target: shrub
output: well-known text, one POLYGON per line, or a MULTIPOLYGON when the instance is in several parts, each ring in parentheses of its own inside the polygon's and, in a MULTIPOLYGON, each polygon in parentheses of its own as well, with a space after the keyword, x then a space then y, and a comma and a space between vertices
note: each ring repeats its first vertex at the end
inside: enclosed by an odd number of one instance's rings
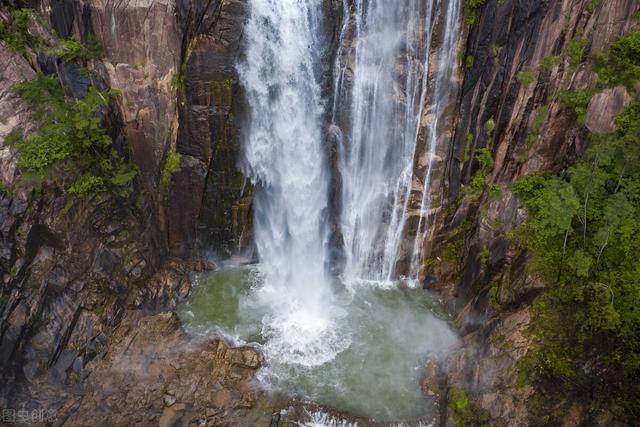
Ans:
POLYGON ((532 71, 528 71, 524 70, 526 71, 520 71, 517 75, 518 80, 526 86, 528 86, 533 83, 536 79, 535 75, 532 71))
POLYGON ((587 40, 582 38, 575 38, 570 40, 567 44, 565 48, 565 56, 569 57, 569 62, 572 67, 576 67, 583 61, 584 57, 584 52, 587 45, 587 40))
POLYGON ((42 45, 43 41, 37 37, 31 36, 28 32, 28 27, 34 12, 30 9, 16 9, 11 11, 9 23, 0 23, 0 38, 9 48, 18 53, 23 54, 27 53, 27 47, 38 47, 42 45))
POLYGON ((596 70, 599 76, 601 85, 608 87, 621 84, 631 89, 640 81, 640 32, 632 32, 620 38, 612 44, 608 54, 601 54, 596 57, 596 70))
POLYGON ((19 153, 18 166, 24 175, 36 182, 63 172, 67 175, 74 175, 78 177, 69 187, 70 194, 88 196, 108 190, 119 195, 126 195, 131 189, 131 184, 136 172, 130 165, 124 163, 112 146, 112 141, 101 124, 105 108, 109 104, 111 94, 99 91, 93 87, 89 88, 87 96, 83 99, 67 103, 63 90, 56 76, 46 76, 40 73, 35 79, 18 85, 17 90, 21 96, 34 110, 34 119, 38 125, 38 131, 24 139, 16 137, 14 143, 19 153))
POLYGON ((571 110, 575 113, 578 124, 583 125, 587 110, 588 105, 593 95, 593 91, 581 90, 576 91, 562 91, 559 95, 560 100, 563 105, 571 110))
POLYGON ((544 70, 549 70, 560 63, 562 59, 558 56, 548 56, 544 58, 543 58, 540 63, 540 67, 544 70))

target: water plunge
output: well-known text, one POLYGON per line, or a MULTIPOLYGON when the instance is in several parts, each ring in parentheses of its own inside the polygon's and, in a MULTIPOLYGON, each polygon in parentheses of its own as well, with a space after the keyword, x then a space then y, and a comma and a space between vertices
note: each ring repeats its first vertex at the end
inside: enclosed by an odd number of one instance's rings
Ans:
POLYGON ((333 68, 333 94, 323 93, 322 71, 329 43, 324 39, 323 0, 249 0, 245 34, 245 58, 237 67, 250 109, 244 136, 244 173, 254 182, 255 242, 261 259, 256 271, 226 278, 227 271, 204 277, 181 312, 188 326, 200 332, 215 329, 238 342, 253 342, 260 346, 269 364, 260 374, 265 385, 285 389, 360 415, 388 419, 420 415, 429 412, 417 382, 426 356, 447 348, 455 342, 455 334, 437 312, 437 303, 422 290, 411 290, 399 284, 397 264, 401 258, 411 261, 406 273, 412 284, 419 276, 423 244, 427 237, 430 185, 438 136, 438 121, 448 100, 448 82, 453 70, 460 0, 343 0, 343 21, 333 68), (329 192, 332 172, 325 142, 327 117, 331 122, 330 130, 339 140, 337 164, 342 184, 339 224, 344 240, 346 266, 341 280, 329 276, 329 192), (430 50, 438 19, 443 23, 436 67, 432 69, 430 50), (418 211, 417 227, 409 231, 410 210, 418 211))

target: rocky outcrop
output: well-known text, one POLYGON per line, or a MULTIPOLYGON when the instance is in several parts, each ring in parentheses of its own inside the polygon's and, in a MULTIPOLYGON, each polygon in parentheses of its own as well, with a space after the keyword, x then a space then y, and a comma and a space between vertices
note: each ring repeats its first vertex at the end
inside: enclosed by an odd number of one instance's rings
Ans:
POLYGON ((95 361, 92 374, 85 383, 82 394, 68 400, 67 404, 56 413, 56 422, 62 425, 77 426, 93 426, 98 418, 101 425, 155 425, 166 426, 194 424, 211 426, 222 425, 242 425, 249 409, 254 406, 259 396, 252 381, 253 374, 263 363, 262 357, 254 348, 229 348, 221 340, 194 340, 185 334, 175 313, 164 313, 147 317, 138 312, 130 312, 123 321, 122 325, 109 341, 109 351, 104 358, 95 361))
MULTIPOLYGON (((176 5, 171 2, 64 2, 39 3, 40 13, 29 20, 29 33, 43 39, 51 46, 58 42, 43 23, 48 19, 61 37, 75 36, 83 40, 94 34, 104 46, 106 58, 82 64, 60 60, 51 48, 45 56, 28 49, 24 55, 15 53, 0 41, 0 275, 2 281, 0 297, 0 408, 48 408, 58 413, 64 404, 84 394, 97 362, 111 352, 111 337, 126 333, 130 310, 142 313, 173 308, 191 290, 187 274, 200 266, 187 260, 179 262, 168 261, 162 198, 158 185, 163 158, 170 146, 174 145, 177 127, 174 84, 185 27, 176 20, 176 5), (131 155, 140 172, 130 197, 112 197, 109 193, 81 199, 64 192, 69 176, 57 173, 39 185, 32 185, 20 173, 16 148, 6 139, 15 130, 27 135, 37 130, 29 108, 15 93, 16 83, 35 78, 37 72, 57 75, 71 97, 79 99, 85 96, 90 85, 119 90, 116 100, 104 112, 104 122, 118 152, 126 160, 131 155), (79 65, 89 66, 92 71, 90 79, 79 65)), ((197 183, 204 189, 208 168, 206 164, 197 183)), ((187 186, 182 193, 170 195, 169 200, 194 194, 187 186)), ((177 214, 189 215, 186 203, 177 214)), ((9 16, 2 6, 0 20, 9 16)), ((185 156, 182 169, 187 169, 189 157, 185 156)), ((194 218, 198 218, 200 205, 196 205, 194 218)), ((63 416, 73 416, 73 410, 63 416)))

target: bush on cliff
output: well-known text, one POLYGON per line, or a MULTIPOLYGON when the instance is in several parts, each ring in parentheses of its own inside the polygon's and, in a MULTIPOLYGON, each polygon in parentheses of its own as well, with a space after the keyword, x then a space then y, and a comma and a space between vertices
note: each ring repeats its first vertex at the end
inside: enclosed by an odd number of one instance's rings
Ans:
POLYGON ((110 101, 111 93, 99 91, 95 87, 90 87, 85 98, 78 100, 68 100, 56 76, 47 76, 38 73, 37 78, 18 85, 17 90, 21 96, 34 110, 33 118, 37 125, 37 131, 26 138, 14 138, 13 142, 20 155, 18 165, 25 177, 37 183, 46 178, 58 175, 76 177, 68 188, 69 193, 80 196, 89 196, 106 191, 119 195, 126 195, 130 192, 132 181, 136 174, 135 170, 122 159, 113 147, 112 140, 102 125, 105 110, 110 101))
POLYGON ((613 86, 621 84, 631 89, 640 81, 640 32, 632 32, 620 38, 612 44, 608 53, 602 54, 596 56, 596 68, 601 84, 605 86, 613 86))

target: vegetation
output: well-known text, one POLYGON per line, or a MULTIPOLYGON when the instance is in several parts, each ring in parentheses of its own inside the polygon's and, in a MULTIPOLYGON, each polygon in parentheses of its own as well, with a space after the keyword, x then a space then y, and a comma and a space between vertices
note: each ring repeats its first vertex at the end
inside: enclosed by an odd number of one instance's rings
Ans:
POLYGON ((467 15, 467 23, 470 25, 474 25, 477 21, 478 15, 478 9, 485 4, 486 0, 465 0, 465 6, 467 15))
POLYGON ((104 56, 103 50, 94 35, 88 35, 86 43, 82 43, 76 39, 72 38, 62 40, 59 47, 56 52, 64 61, 69 62, 76 60, 84 60, 99 59, 104 56))
POLYGON ((531 71, 526 70, 524 71, 520 71, 517 75, 518 80, 526 86, 528 86, 533 83, 536 79, 535 73, 531 71))
POLYGON ((474 65, 474 56, 470 55, 469 54, 466 58, 465 63, 465 68, 468 70, 472 69, 474 65))
POLYGON ((481 148, 476 151, 475 158, 480 167, 473 176, 465 190, 465 194, 477 195, 481 194, 487 186, 486 178, 493 168, 494 162, 492 151, 488 148, 481 148))
POLYGON ((68 193, 80 196, 89 196, 106 191, 123 196, 129 194, 136 172, 129 164, 124 163, 112 145, 112 140, 101 125, 104 108, 109 104, 111 94, 91 87, 83 100, 67 101, 63 90, 56 76, 46 76, 40 73, 36 79, 21 84, 16 88, 21 97, 31 105, 35 112, 33 117, 38 126, 38 131, 25 139, 14 133, 12 140, 20 155, 18 165, 26 178, 36 183, 62 172, 78 177, 68 187, 68 193))
POLYGON ((609 53, 597 55, 595 59, 597 72, 602 86, 609 87, 621 84, 632 90, 640 80, 640 32, 632 32, 620 38, 612 44, 609 53))
MULTIPOLYGON (((100 59, 104 56, 103 49, 97 40, 94 35, 90 34, 86 39, 85 44, 74 38, 60 40, 54 47, 47 45, 44 40, 39 37, 31 35, 28 30, 31 21, 35 16, 32 9, 15 9, 11 11, 10 18, 7 23, 0 23, 0 39, 11 49, 18 53, 25 55, 30 47, 35 51, 56 55, 67 62, 78 60, 100 59)), ((55 34, 54 29, 49 30, 55 34)))
POLYGON ((577 122, 579 125, 583 125, 587 110, 588 105, 593 95, 593 91, 581 90, 576 91, 562 91, 559 95, 560 100, 563 105, 571 110, 575 113, 577 122))
POLYGON ((161 184, 166 191, 170 187, 171 180, 173 173, 179 169, 181 161, 181 155, 174 150, 170 150, 167 155, 163 168, 161 176, 161 184))
POLYGON ((4 23, 0 22, 0 39, 11 49, 21 54, 26 54, 28 46, 35 48, 43 46, 43 41, 36 37, 30 35, 28 31, 28 27, 33 15, 32 9, 16 9, 11 12, 9 23, 4 23))
POLYGON ((583 61, 585 49, 587 45, 587 40, 582 38, 574 38, 568 42, 565 48, 565 56, 569 57, 569 62, 571 67, 575 68, 583 61))
POLYGON ((549 70, 555 66, 561 63, 561 58, 558 56, 547 56, 541 60, 540 67, 544 70, 549 70))
POLYGON ((535 308, 537 320, 532 331, 541 341, 542 348, 525 362, 523 372, 529 380, 542 389, 549 399, 573 399, 622 412, 632 421, 640 417, 640 270, 640 104, 634 104, 616 118, 617 132, 611 135, 594 137, 586 156, 561 176, 539 175, 526 177, 514 185, 532 216, 518 231, 519 240, 534 254, 533 268, 545 278, 549 288, 535 308))
POLYGON ((484 427, 489 425, 487 416, 463 389, 457 388, 452 388, 449 394, 449 398, 448 405, 452 413, 455 427, 480 426, 484 427))

